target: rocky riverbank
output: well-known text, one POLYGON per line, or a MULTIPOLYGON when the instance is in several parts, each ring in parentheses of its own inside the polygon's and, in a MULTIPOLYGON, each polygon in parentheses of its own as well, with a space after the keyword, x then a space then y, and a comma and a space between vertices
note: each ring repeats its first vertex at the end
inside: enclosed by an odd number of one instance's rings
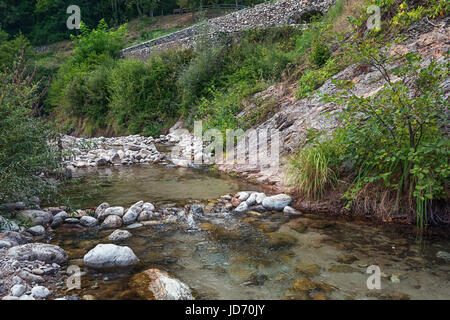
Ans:
POLYGON ((65 135, 61 137, 60 146, 63 151, 65 156, 63 160, 66 166, 71 169, 77 168, 103 166, 110 165, 122 165, 158 163, 165 159, 165 156, 156 149, 155 143, 161 140, 137 135, 107 138, 103 137, 89 138, 79 138, 65 135))
MULTIPOLYGON (((274 211, 281 211, 288 217, 300 216, 299 212, 288 205, 293 201, 290 196, 283 194, 272 196, 253 191, 244 191, 236 194, 227 194, 208 204, 191 203, 181 207, 166 205, 157 206, 149 202, 140 201, 127 208, 102 203, 94 209, 82 209, 67 213, 65 206, 41 208, 36 200, 32 207, 25 207, 21 204, 9 204, 10 212, 14 218, 19 217, 29 227, 17 226, 16 231, 4 230, 0 235, 0 295, 3 300, 81 299, 78 295, 63 295, 68 279, 71 275, 68 268, 70 264, 67 253, 63 248, 48 243, 57 230, 75 234, 95 230, 112 230, 105 243, 100 243, 84 255, 82 265, 87 268, 103 270, 129 268, 141 262, 131 248, 115 244, 133 236, 131 230, 150 226, 174 224, 191 232, 215 231, 213 220, 230 218, 234 216, 246 214, 255 217, 259 217, 274 211)), ((161 270, 151 269, 134 276, 132 285, 140 298, 151 299, 193 299, 194 297, 188 286, 161 270), (137 281, 146 278, 145 282, 137 281)), ((82 299, 92 299, 87 296, 82 299)))

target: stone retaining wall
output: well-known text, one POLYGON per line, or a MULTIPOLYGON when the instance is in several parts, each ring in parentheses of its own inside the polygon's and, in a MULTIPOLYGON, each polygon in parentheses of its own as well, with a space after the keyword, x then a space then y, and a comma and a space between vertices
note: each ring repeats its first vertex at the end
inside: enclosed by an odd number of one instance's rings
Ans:
MULTIPOLYGON (((288 25, 298 25, 305 22, 304 19, 312 13, 320 12, 323 13, 327 11, 330 6, 334 4, 335 0, 282 0, 277 2, 268 4, 261 4, 249 9, 237 11, 227 15, 215 18, 209 20, 210 30, 212 36, 219 33, 235 33, 250 28, 273 27, 288 25)), ((176 46, 183 47, 190 47, 194 46, 196 35, 201 31, 202 25, 195 25, 188 28, 127 48, 122 50, 122 57, 131 57, 146 60, 150 54, 152 52, 176 46)))

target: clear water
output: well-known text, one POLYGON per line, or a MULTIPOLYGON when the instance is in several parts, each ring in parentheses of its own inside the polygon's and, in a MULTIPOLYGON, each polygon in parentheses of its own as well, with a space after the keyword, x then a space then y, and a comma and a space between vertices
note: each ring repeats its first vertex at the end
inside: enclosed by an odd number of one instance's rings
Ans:
MULTIPOLYGON (((83 268, 81 259, 85 253, 99 243, 106 243, 111 230, 74 233, 57 231, 52 241, 68 251, 72 264, 78 264, 86 273, 82 278, 82 289, 72 292, 82 295, 90 294, 99 299, 136 299, 140 298, 129 287, 130 278, 135 274, 149 268, 159 268, 167 271, 191 287, 197 299, 398 299, 402 298, 419 299, 450 299, 450 264, 436 257, 436 251, 450 251, 450 242, 443 239, 417 238, 410 232, 403 233, 398 228, 384 227, 332 218, 306 215, 298 220, 290 221, 279 213, 271 213, 261 217, 211 218, 210 222, 217 227, 216 231, 201 231, 193 232, 174 224, 157 226, 147 226, 132 230, 133 236, 119 244, 131 247, 141 261, 136 267, 126 270, 104 273, 83 268), (368 265, 378 265, 382 271, 381 290, 368 290, 366 283, 368 276, 366 270, 368 265), (296 244, 281 246, 270 242, 270 232, 289 237, 296 244), (306 277, 316 284, 309 290, 293 290, 293 282, 306 277), (302 272, 301 264, 313 264, 317 270, 312 275, 302 272), (308 226, 302 234, 294 230, 298 223, 308 226), (333 272, 333 265, 344 266, 344 272, 333 272), (342 257, 355 256, 344 263, 342 257)), ((71 188, 68 192, 80 207, 90 207, 106 201, 113 205, 127 206, 139 200, 150 201, 159 204, 170 203, 181 206, 192 200, 202 200, 205 204, 222 195, 242 190, 258 190, 258 187, 203 170, 168 168, 164 166, 135 166, 78 172, 81 183, 71 188), (83 197, 87 193, 91 194, 90 198, 83 197)), ((61 289, 61 295, 68 294, 61 289)))

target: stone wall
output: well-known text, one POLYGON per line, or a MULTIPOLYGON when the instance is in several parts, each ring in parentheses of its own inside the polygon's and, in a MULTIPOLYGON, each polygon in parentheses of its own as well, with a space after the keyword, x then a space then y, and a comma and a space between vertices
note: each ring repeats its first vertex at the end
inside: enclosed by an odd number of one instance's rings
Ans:
MULTIPOLYGON (((281 0, 277 2, 266 4, 260 4, 252 8, 238 11, 232 13, 227 15, 208 20, 210 32, 212 36, 219 33, 235 33, 245 29, 263 27, 274 27, 288 25, 298 25, 305 22, 305 18, 311 14, 319 12, 323 13, 327 11, 330 6, 334 4, 335 0, 281 0)), ((176 46, 183 47, 191 47, 194 45, 196 36, 203 27, 200 25, 195 25, 188 28, 124 49, 122 52, 122 57, 131 57, 146 60, 150 54, 152 52, 176 46)))

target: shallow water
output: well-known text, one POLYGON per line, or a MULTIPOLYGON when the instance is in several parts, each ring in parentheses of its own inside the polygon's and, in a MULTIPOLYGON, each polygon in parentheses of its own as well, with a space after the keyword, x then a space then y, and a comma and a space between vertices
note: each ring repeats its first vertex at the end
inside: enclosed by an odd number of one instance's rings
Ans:
POLYGON ((260 188, 225 175, 213 172, 207 169, 180 168, 161 165, 156 166, 148 165, 129 166, 94 168, 78 169, 74 175, 75 182, 65 192, 70 199, 73 206, 85 208, 98 205, 103 202, 107 202, 111 205, 129 206, 141 200, 159 204, 187 202, 193 200, 205 200, 219 197, 224 194, 231 193, 250 188, 260 190, 260 188))
MULTIPOLYGON (((450 242, 440 239, 417 239, 412 235, 403 236, 389 228, 307 215, 290 221, 280 213, 270 213, 256 219, 245 215, 240 217, 220 218, 211 216, 209 222, 215 226, 215 231, 192 231, 174 224, 147 226, 130 231, 134 236, 118 244, 131 247, 141 261, 136 267, 118 272, 99 272, 83 268, 81 259, 85 253, 99 243, 109 242, 107 237, 113 230, 73 233, 57 232, 51 242, 59 245, 68 251, 72 264, 79 264, 86 273, 82 278, 82 289, 73 291, 81 295, 89 294, 101 299, 133 299, 140 298, 128 286, 131 276, 143 270, 155 267, 167 271, 191 287, 197 299, 426 299, 450 299, 450 264, 436 257, 436 251, 450 251, 450 242), (368 276, 366 270, 369 265, 378 265, 381 271, 381 290, 369 290, 366 283, 368 276), (293 283, 303 277, 315 282, 309 289, 301 287, 307 280, 302 280, 293 288, 293 283), (278 237, 284 241, 272 241, 278 237)), ((258 190, 258 187, 203 170, 172 168, 148 165, 105 169, 79 172, 80 183, 68 192, 80 207, 94 206, 106 201, 113 205, 128 206, 140 200, 150 201, 158 204, 171 203, 180 207, 189 201, 200 200, 206 203, 225 194, 245 190, 258 190), (81 196, 87 192, 92 195, 89 199, 81 196)), ((61 290, 61 295, 68 294, 61 290)))

